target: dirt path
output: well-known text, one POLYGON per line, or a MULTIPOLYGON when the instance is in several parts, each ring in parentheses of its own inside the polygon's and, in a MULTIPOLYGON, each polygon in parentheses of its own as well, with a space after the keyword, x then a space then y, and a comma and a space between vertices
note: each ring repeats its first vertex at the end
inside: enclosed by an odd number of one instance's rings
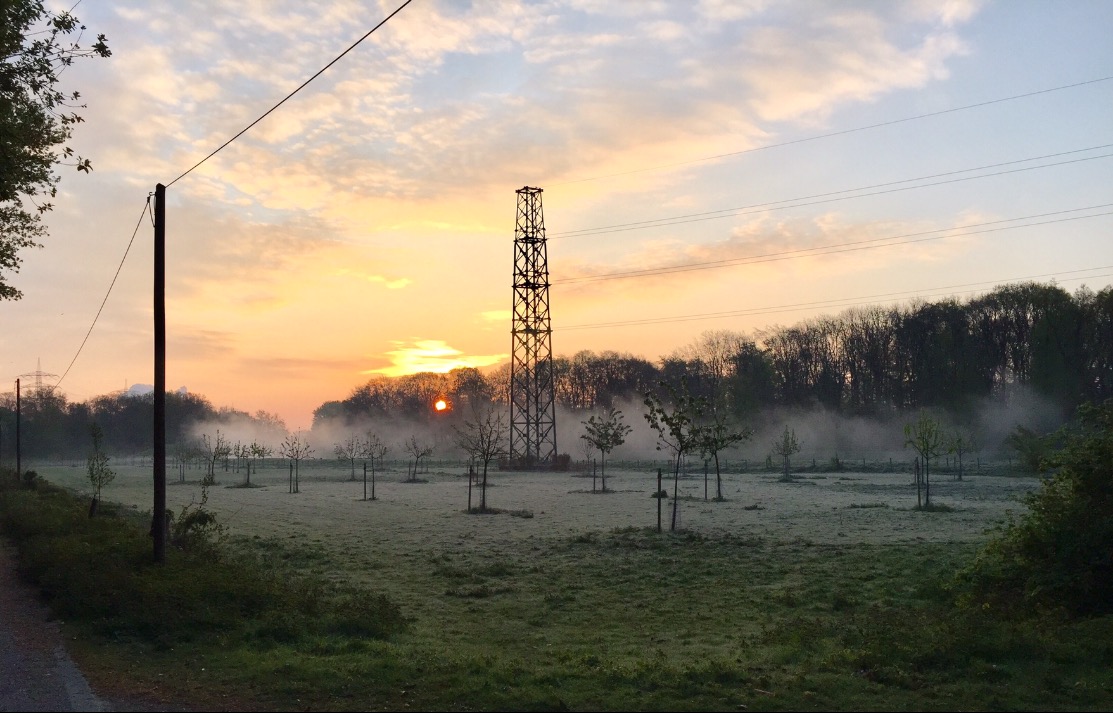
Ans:
POLYGON ((16 570, 14 549, 8 544, 0 541, 0 711, 98 711, 114 709, 113 705, 97 697, 65 650, 61 628, 57 622, 49 620, 49 610, 37 601, 33 591, 20 580, 16 570))

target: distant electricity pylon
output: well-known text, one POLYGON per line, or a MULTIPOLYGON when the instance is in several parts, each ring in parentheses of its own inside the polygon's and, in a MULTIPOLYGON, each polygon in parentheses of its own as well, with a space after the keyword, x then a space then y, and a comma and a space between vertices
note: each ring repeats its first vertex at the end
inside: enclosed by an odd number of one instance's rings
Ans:
POLYGON ((510 391, 511 422, 510 441, 510 461, 517 467, 552 467, 556 454, 555 405, 549 303, 549 277, 541 189, 527 186, 517 190, 517 211, 514 248, 515 259, 513 285, 512 348, 510 391))
MULTIPOLYGON (((36 371, 19 375, 19 379, 30 378, 34 378, 34 393, 37 395, 44 395, 44 389, 43 378, 59 379, 58 374, 43 372, 41 368, 41 359, 38 359, 36 371)), ((46 385, 47 392, 53 392, 54 385, 46 385)))

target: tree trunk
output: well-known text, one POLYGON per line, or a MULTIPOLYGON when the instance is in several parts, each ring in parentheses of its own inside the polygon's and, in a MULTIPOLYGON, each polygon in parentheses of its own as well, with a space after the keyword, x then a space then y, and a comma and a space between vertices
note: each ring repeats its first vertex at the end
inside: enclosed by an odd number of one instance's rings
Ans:
POLYGON ((723 500, 721 475, 720 468, 719 460, 716 452, 714 455, 716 468, 717 486, 717 499, 721 501, 723 500))
POLYGON ((660 533, 662 529, 662 469, 658 467, 657 478, 657 488, 655 496, 657 500, 657 532, 660 533))
POLYGON ((708 484, 709 468, 708 460, 706 458, 704 461, 704 474, 705 496, 705 503, 709 498, 708 484))
POLYGON ((91 501, 88 515, 90 519, 91 518, 95 517, 98 507, 99 500, 99 496, 94 496, 91 501))
POLYGON ((363 500, 366 501, 367 499, 367 465, 365 461, 363 464, 363 500))
POLYGON ((931 507, 930 492, 930 459, 925 457, 924 462, 924 478, 925 492, 924 507, 931 507))
POLYGON ((670 532, 675 531, 678 509, 678 485, 681 455, 682 454, 678 453, 674 473, 674 485, 673 504, 670 528, 670 532))
POLYGON ((921 490, 922 478, 919 458, 914 461, 914 478, 917 489, 917 509, 922 509, 922 501, 921 490))
POLYGON ((483 478, 481 490, 481 503, 480 508, 481 512, 486 512, 486 498, 487 476, 487 465, 485 461, 484 465, 483 478))

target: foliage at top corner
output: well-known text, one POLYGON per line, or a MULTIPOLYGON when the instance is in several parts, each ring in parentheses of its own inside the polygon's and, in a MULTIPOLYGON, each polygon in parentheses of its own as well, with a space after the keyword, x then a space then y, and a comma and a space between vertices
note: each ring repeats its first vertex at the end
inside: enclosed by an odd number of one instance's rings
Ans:
POLYGON ((1025 496, 1026 512, 1005 524, 960 579, 973 586, 968 595, 984 606, 1015 607, 1034 606, 1060 608, 1077 615, 1113 615, 1113 398, 1098 406, 1087 404, 1080 406, 1076 422, 1060 430, 1055 436, 1061 447, 1044 461, 1054 473, 1038 490, 1025 496))
POLYGON ((17 272, 21 263, 19 249, 37 246, 46 233, 40 215, 53 207, 50 201, 56 194, 59 177, 54 171, 56 165, 67 165, 85 173, 92 170, 90 160, 77 155, 65 143, 71 138, 73 126, 84 119, 75 111, 84 107, 78 91, 64 92, 58 88, 59 75, 78 58, 108 57, 112 54, 102 33, 88 46, 81 44, 86 28, 69 12, 55 13, 46 9, 40 0, 0 0, 0 299, 20 299, 22 293, 6 283, 3 271, 17 272))

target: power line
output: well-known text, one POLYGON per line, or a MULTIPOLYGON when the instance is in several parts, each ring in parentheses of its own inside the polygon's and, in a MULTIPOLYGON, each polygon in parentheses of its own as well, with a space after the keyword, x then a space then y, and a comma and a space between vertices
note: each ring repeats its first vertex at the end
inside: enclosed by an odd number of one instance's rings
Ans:
POLYGON ((1033 166, 1012 169, 897 188, 886 188, 892 186, 992 168, 1107 148, 1113 144, 1105 144, 1092 147, 935 174, 860 187, 769 202, 629 223, 580 229, 555 234, 548 239, 564 239, 671 226, 788 209, 907 191, 1053 167, 1112 157, 1113 153, 1073 159, 1033 166), (862 193, 877 188, 886 189, 862 193), (856 195, 841 195, 849 193, 856 195))
POLYGON ((1044 89, 918 115, 837 131, 731 152, 677 162, 561 182, 548 182, 550 187, 574 184, 659 170, 715 160, 834 137, 918 120, 1045 94, 1099 83, 1113 80, 1113 76, 1107 76, 1081 82, 1044 89))
POLYGON ((1113 207, 1113 202, 1071 209, 978 223, 950 228, 916 232, 865 240, 829 244, 822 246, 718 260, 583 276, 550 281, 552 285, 574 284, 663 275, 785 260, 831 254, 905 245, 923 242, 1031 227, 1112 215, 1113 211, 1081 216, 1064 217, 1015 225, 1001 225, 1097 209, 1113 207), (970 228, 985 228, 982 230, 967 230, 970 228), (940 233, 954 233, 949 235, 937 235, 940 233))
POLYGON ((286 102, 360 44, 408 5, 413 0, 405 0, 401 5, 385 18, 317 72, 264 113, 253 121, 243 129, 176 178, 168 183, 167 187, 171 186, 207 161, 244 134, 286 102))
POLYGON ((53 387, 57 389, 68 374, 81 353, 95 326, 120 273, 140 227, 144 216, 150 210, 150 196, 148 196, 123 256, 109 286, 105 296, 84 338, 69 365, 61 377, 53 387))
MULTIPOLYGON (((804 310, 820 307, 848 307, 867 304, 872 300, 904 296, 937 296, 941 294, 951 294, 952 290, 1045 278, 1054 278, 1065 275, 1075 275, 1079 273, 1113 269, 1113 264, 1097 267, 963 284, 930 288, 923 290, 914 290, 848 297, 835 299, 726 311, 619 321, 557 327, 553 327, 553 331, 565 331, 635 326, 747 316, 752 316, 804 310)), ((1072 281, 1113 276, 1113 272, 1066 278, 1065 281, 1072 281)), ((971 292, 977 290, 965 290, 971 292)))

